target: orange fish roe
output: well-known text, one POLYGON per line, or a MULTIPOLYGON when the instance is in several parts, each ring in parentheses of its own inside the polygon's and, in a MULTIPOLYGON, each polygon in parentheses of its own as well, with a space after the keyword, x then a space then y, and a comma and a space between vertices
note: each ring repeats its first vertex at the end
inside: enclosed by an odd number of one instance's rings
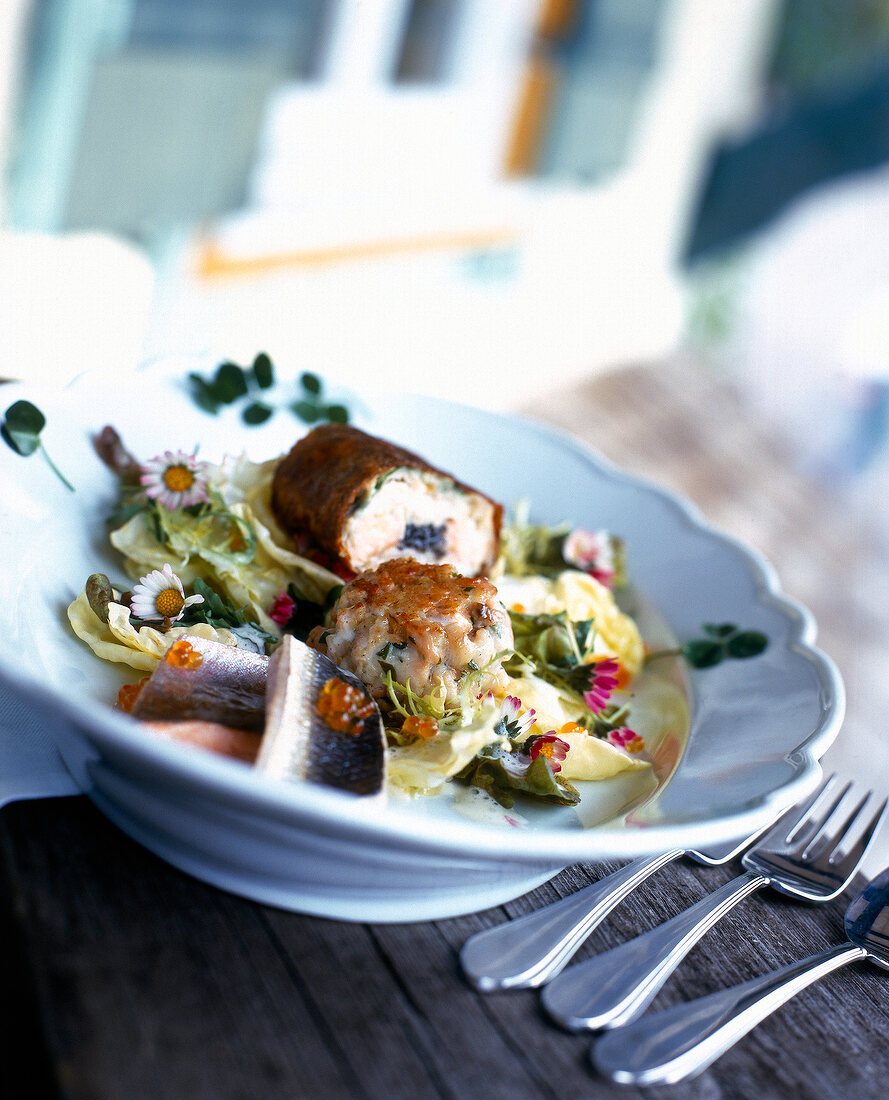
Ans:
POLYGON ((323 685, 316 702, 316 711, 328 727, 338 732, 356 735, 362 732, 365 719, 374 714, 374 705, 362 691, 337 677, 333 677, 323 685))
POLYGON ((566 734, 584 734, 589 732, 587 729, 578 723, 570 721, 563 724, 558 732, 566 734))
POLYGON ((119 691, 116 704, 118 708, 128 713, 130 712, 144 684, 149 680, 149 676, 144 676, 136 683, 124 684, 119 691))
POLYGON ((439 725, 437 720, 431 717, 414 715, 409 715, 404 721, 402 727, 402 732, 407 735, 419 737, 420 739, 427 740, 431 739, 437 735, 439 731, 439 725))
POLYGON ((181 638, 175 641, 167 651, 165 658, 166 662, 176 667, 192 670, 198 668, 204 659, 202 655, 187 639, 181 638))

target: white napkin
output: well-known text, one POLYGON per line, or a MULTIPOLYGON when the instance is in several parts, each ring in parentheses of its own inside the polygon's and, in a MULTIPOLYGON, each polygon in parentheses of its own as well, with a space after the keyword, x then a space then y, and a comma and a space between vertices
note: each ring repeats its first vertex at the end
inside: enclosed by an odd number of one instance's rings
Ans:
POLYGON ((0 687, 0 807, 17 800, 76 794, 79 790, 60 757, 49 732, 25 706, 0 687))

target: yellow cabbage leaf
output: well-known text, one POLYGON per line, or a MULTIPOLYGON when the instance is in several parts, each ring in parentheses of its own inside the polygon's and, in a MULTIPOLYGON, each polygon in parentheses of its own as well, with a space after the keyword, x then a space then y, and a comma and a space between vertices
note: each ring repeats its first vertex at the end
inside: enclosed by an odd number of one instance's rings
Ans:
POLYGON ((566 722, 575 722, 589 710, 583 701, 577 694, 566 691, 540 678, 532 673, 519 677, 510 677, 506 693, 521 700, 524 710, 533 709, 536 713, 532 733, 544 733, 560 729, 566 722))
POLYGON ((623 772, 634 770, 642 770, 650 767, 650 761, 629 753, 581 728, 558 732, 559 738, 570 746, 565 759, 561 761, 560 777, 574 781, 593 781, 606 779, 623 772))
POLYGON ((612 591, 588 574, 575 570, 567 570, 552 579, 540 576, 503 576, 497 581, 498 592, 507 608, 529 614, 557 614, 564 612, 574 621, 595 620, 596 635, 593 650, 598 655, 615 657, 631 677, 638 674, 644 661, 644 645, 637 624, 618 607, 612 591))
POLYGON ((524 709, 535 709, 535 722, 531 728, 532 735, 555 731, 569 746, 567 757, 561 764, 560 776, 570 780, 597 780, 609 778, 621 772, 649 767, 648 761, 634 756, 583 729, 564 731, 563 727, 578 720, 586 709, 583 703, 578 703, 577 697, 531 674, 510 679, 508 693, 521 699, 524 709))
POLYGON ((109 620, 106 624, 92 611, 84 590, 70 605, 67 612, 69 621, 76 635, 88 645, 103 660, 123 664, 148 673, 152 672, 174 641, 186 633, 236 647, 238 639, 232 632, 201 623, 186 627, 173 626, 168 632, 162 632, 150 626, 142 626, 137 630, 130 621, 129 609, 115 602, 109 603, 109 620))
POLYGON ((495 739, 494 729, 499 713, 499 706, 481 708, 481 713, 468 725, 449 731, 442 731, 429 740, 419 740, 403 746, 393 746, 388 749, 388 781, 390 785, 410 794, 434 793, 450 778, 458 773, 476 756, 479 751, 495 739))

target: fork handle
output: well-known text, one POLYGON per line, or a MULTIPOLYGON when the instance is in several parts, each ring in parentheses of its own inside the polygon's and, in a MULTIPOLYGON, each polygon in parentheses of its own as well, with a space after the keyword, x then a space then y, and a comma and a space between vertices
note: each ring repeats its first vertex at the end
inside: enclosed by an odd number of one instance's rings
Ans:
POLYGON ((832 971, 868 955, 863 948, 847 943, 765 975, 718 992, 644 1017, 625 1027, 607 1032, 595 1043, 591 1052, 594 1064, 599 1071, 618 1083, 644 1085, 674 1083, 697 1075, 776 1009, 809 985, 832 971))
POLYGON ((712 892, 693 906, 651 930, 565 970, 545 988, 542 998, 543 1007, 555 1022, 570 1030, 595 1030, 627 1023, 641 1014, 689 951, 714 924, 741 900, 768 883, 767 877, 754 873, 745 873, 712 892))
POLYGON ((460 955, 461 965, 469 981, 482 992, 513 988, 537 987, 561 970, 587 936, 626 896, 655 871, 683 855, 685 849, 674 849, 658 855, 635 860, 615 872, 567 897, 533 912, 475 934, 464 945, 460 955))

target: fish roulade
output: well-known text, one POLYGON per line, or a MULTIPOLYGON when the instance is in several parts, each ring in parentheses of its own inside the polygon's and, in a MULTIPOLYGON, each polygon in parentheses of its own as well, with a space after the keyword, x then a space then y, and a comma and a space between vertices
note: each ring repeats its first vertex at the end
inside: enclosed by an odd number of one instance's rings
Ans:
POLYGON ((303 536, 356 573, 373 568, 390 559, 407 557, 427 564, 448 563, 463 575, 476 576, 488 571, 497 557, 503 506, 430 464, 414 453, 348 425, 324 424, 310 431, 278 464, 273 481, 272 504, 277 520, 290 535, 303 536))

